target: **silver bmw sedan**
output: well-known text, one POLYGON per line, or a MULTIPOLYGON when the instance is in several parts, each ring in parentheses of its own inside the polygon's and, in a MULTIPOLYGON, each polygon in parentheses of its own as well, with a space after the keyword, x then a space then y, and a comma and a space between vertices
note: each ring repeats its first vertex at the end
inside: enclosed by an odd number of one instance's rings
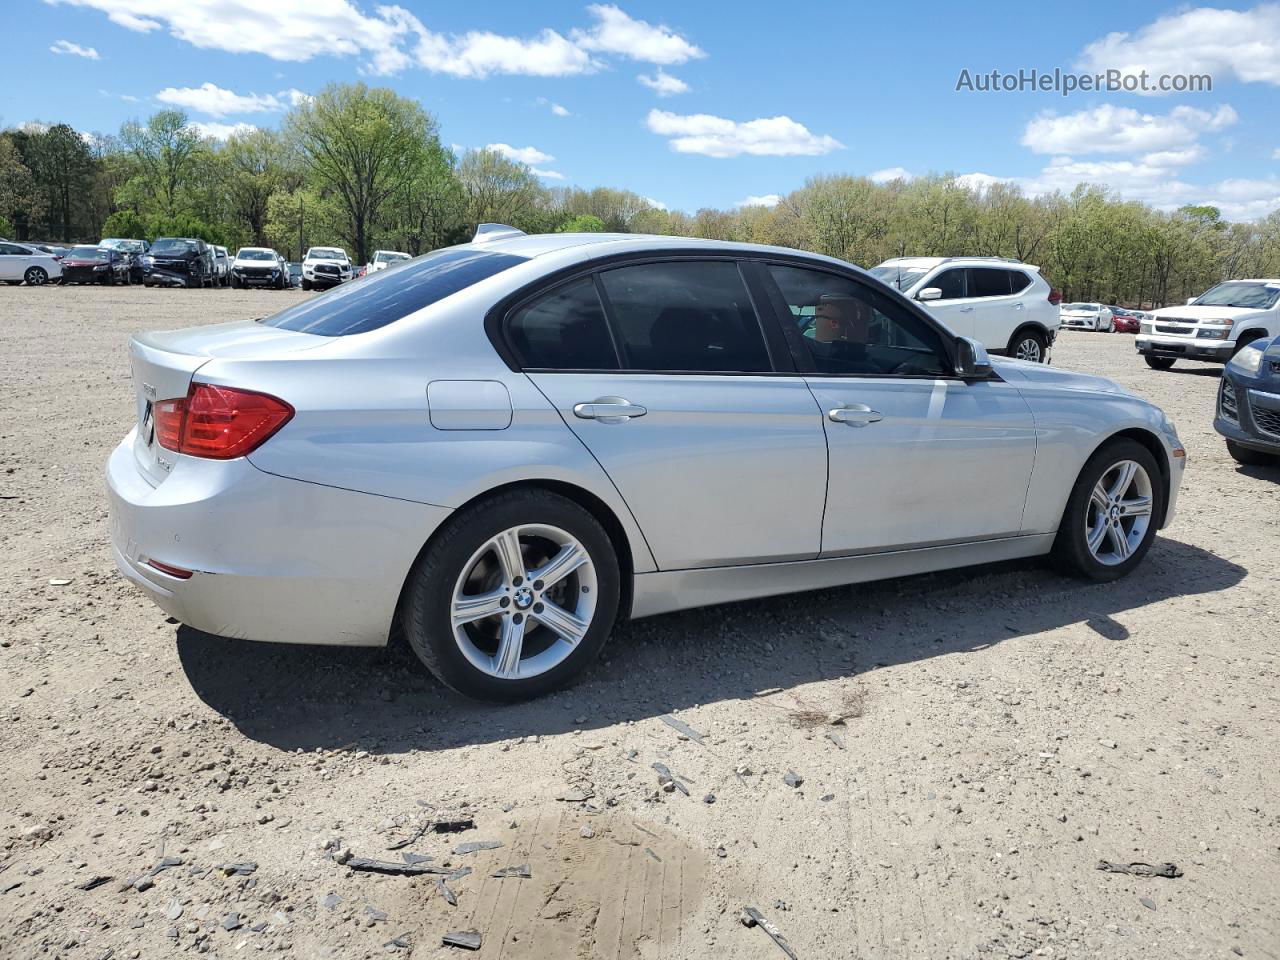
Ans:
POLYGON ((955 336, 915 303, 846 262, 788 249, 673 237, 601 234, 528 236, 507 226, 482 225, 473 242, 433 252, 258 320, 137 335, 130 343, 138 422, 106 466, 115 556, 122 573, 177 619, 212 634, 274 642, 381 646, 397 622, 426 666, 447 685, 475 697, 516 701, 565 685, 597 656, 619 618, 1002 560, 1050 555, 1064 570, 1089 580, 1113 580, 1133 570, 1173 514, 1186 454, 1162 410, 1103 378, 988 355, 977 342, 955 336))

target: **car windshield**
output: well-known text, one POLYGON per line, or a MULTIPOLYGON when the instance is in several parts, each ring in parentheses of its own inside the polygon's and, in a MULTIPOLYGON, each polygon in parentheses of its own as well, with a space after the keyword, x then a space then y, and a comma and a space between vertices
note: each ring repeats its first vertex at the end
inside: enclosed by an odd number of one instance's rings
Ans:
POLYGON ((1269 309, 1275 305, 1280 297, 1280 284, 1259 282, 1232 281, 1219 284, 1193 301, 1193 305, 1242 307, 1246 308, 1269 309))
POLYGON ((101 241, 99 247, 112 248, 132 253, 137 253, 142 252, 144 248, 142 241, 116 238, 109 238, 101 241))
POLYGON ((891 264, 874 267, 870 270, 870 274, 885 283, 895 287, 901 291, 908 290, 922 277, 928 272, 928 268, 910 267, 902 267, 891 264))
POLYGON ((94 246, 76 246, 67 254, 67 258, 78 259, 108 260, 110 251, 106 248, 102 248, 94 246))
POLYGON ((438 250, 394 270, 379 271, 342 285, 330 292, 287 309, 261 321, 268 326, 324 336, 339 336, 362 333, 385 326, 513 266, 526 262, 527 258, 475 249, 469 245, 438 250))
POLYGON ((397 262, 410 259, 409 255, 400 253, 380 252, 374 258, 375 262, 397 262))
POLYGON ((178 254, 196 251, 197 247, 196 241, 179 239, 158 239, 152 247, 151 254, 178 254))
POLYGON ((236 255, 236 260, 250 260, 273 261, 276 257, 274 251, 263 249, 246 248, 238 251, 236 255))
POLYGON ((1063 305, 1061 309, 1076 312, 1097 312, 1099 309, 1099 305, 1086 303, 1072 303, 1063 305))
POLYGON ((348 259, 345 251, 333 248, 314 248, 308 251, 308 258, 313 259, 325 259, 346 260, 348 259))

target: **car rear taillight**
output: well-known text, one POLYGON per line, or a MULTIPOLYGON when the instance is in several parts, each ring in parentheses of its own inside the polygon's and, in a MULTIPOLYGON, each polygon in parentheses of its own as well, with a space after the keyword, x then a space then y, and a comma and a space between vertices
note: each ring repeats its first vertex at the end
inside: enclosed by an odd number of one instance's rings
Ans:
POLYGON ((164 448, 187 455, 212 459, 231 459, 244 456, 256 449, 292 418, 295 410, 284 401, 266 394, 209 384, 193 383, 187 397, 156 402, 153 411, 157 442, 164 448))
POLYGON ((1059 306, 1063 298, 1062 293, 1058 288, 1051 288, 1048 297, 1048 301, 1055 306, 1059 306))

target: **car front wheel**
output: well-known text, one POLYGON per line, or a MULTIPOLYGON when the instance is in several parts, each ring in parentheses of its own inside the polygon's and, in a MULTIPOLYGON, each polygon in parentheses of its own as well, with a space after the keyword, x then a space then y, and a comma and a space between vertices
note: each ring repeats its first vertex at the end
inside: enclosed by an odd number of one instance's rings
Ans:
POLYGON ((1151 546, 1164 505, 1164 490, 1159 469, 1153 456, 1144 446, 1131 439, 1120 438, 1104 444, 1085 464, 1070 495, 1052 550, 1053 559, 1064 572, 1095 581, 1112 581, 1127 575, 1139 564, 1151 546))
POLYGON ((565 685, 596 658, 613 628, 620 594, 620 568, 611 540, 596 518, 575 502, 546 491, 515 491, 495 496, 451 518, 433 540, 410 577, 403 611, 406 634, 413 650, 438 679, 463 694, 484 700, 517 701, 539 696, 565 685))
POLYGON ((24 274, 24 280, 28 286, 38 286, 43 285, 49 281, 48 273, 41 267, 34 266, 28 268, 24 274))
POLYGON ((1044 336, 1033 330, 1025 330, 1016 334, 1010 348, 1010 354, 1017 359, 1040 363, 1044 361, 1046 342, 1044 336))
POLYGON ((1146 363, 1151 369, 1164 371, 1171 369, 1176 362, 1175 358, 1151 356, 1144 357, 1146 363))
POLYGON ((1263 466, 1280 465, 1280 456, 1270 454, 1243 446, 1230 440, 1225 440, 1228 453, 1237 463, 1247 466, 1263 466))

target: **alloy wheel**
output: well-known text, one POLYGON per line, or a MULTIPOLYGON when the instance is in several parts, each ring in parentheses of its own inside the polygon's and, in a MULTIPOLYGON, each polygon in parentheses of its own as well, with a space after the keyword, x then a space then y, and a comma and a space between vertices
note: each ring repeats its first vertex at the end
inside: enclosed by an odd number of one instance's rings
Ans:
POLYGON ((1042 359, 1042 349, 1038 340, 1032 337, 1026 337, 1018 343, 1015 353, 1016 359, 1040 363, 1042 359))
POLYGON ((565 660, 588 633, 595 611, 598 584, 594 564, 586 548, 566 530, 546 524, 529 524, 508 528, 485 542, 465 564, 453 590, 450 613, 453 636, 461 652, 475 668, 492 677, 508 680, 525 679, 547 672, 565 660))
POLYGON ((1094 486, 1085 515, 1086 542, 1091 555, 1102 564, 1112 566, 1124 563, 1143 542, 1151 522, 1153 495, 1151 479, 1143 466, 1132 460, 1123 460, 1114 464, 1105 471, 1094 486))
POLYGON ((24 277, 25 281, 28 285, 35 286, 44 285, 48 279, 47 273, 42 269, 38 267, 31 267, 26 272, 24 277))

